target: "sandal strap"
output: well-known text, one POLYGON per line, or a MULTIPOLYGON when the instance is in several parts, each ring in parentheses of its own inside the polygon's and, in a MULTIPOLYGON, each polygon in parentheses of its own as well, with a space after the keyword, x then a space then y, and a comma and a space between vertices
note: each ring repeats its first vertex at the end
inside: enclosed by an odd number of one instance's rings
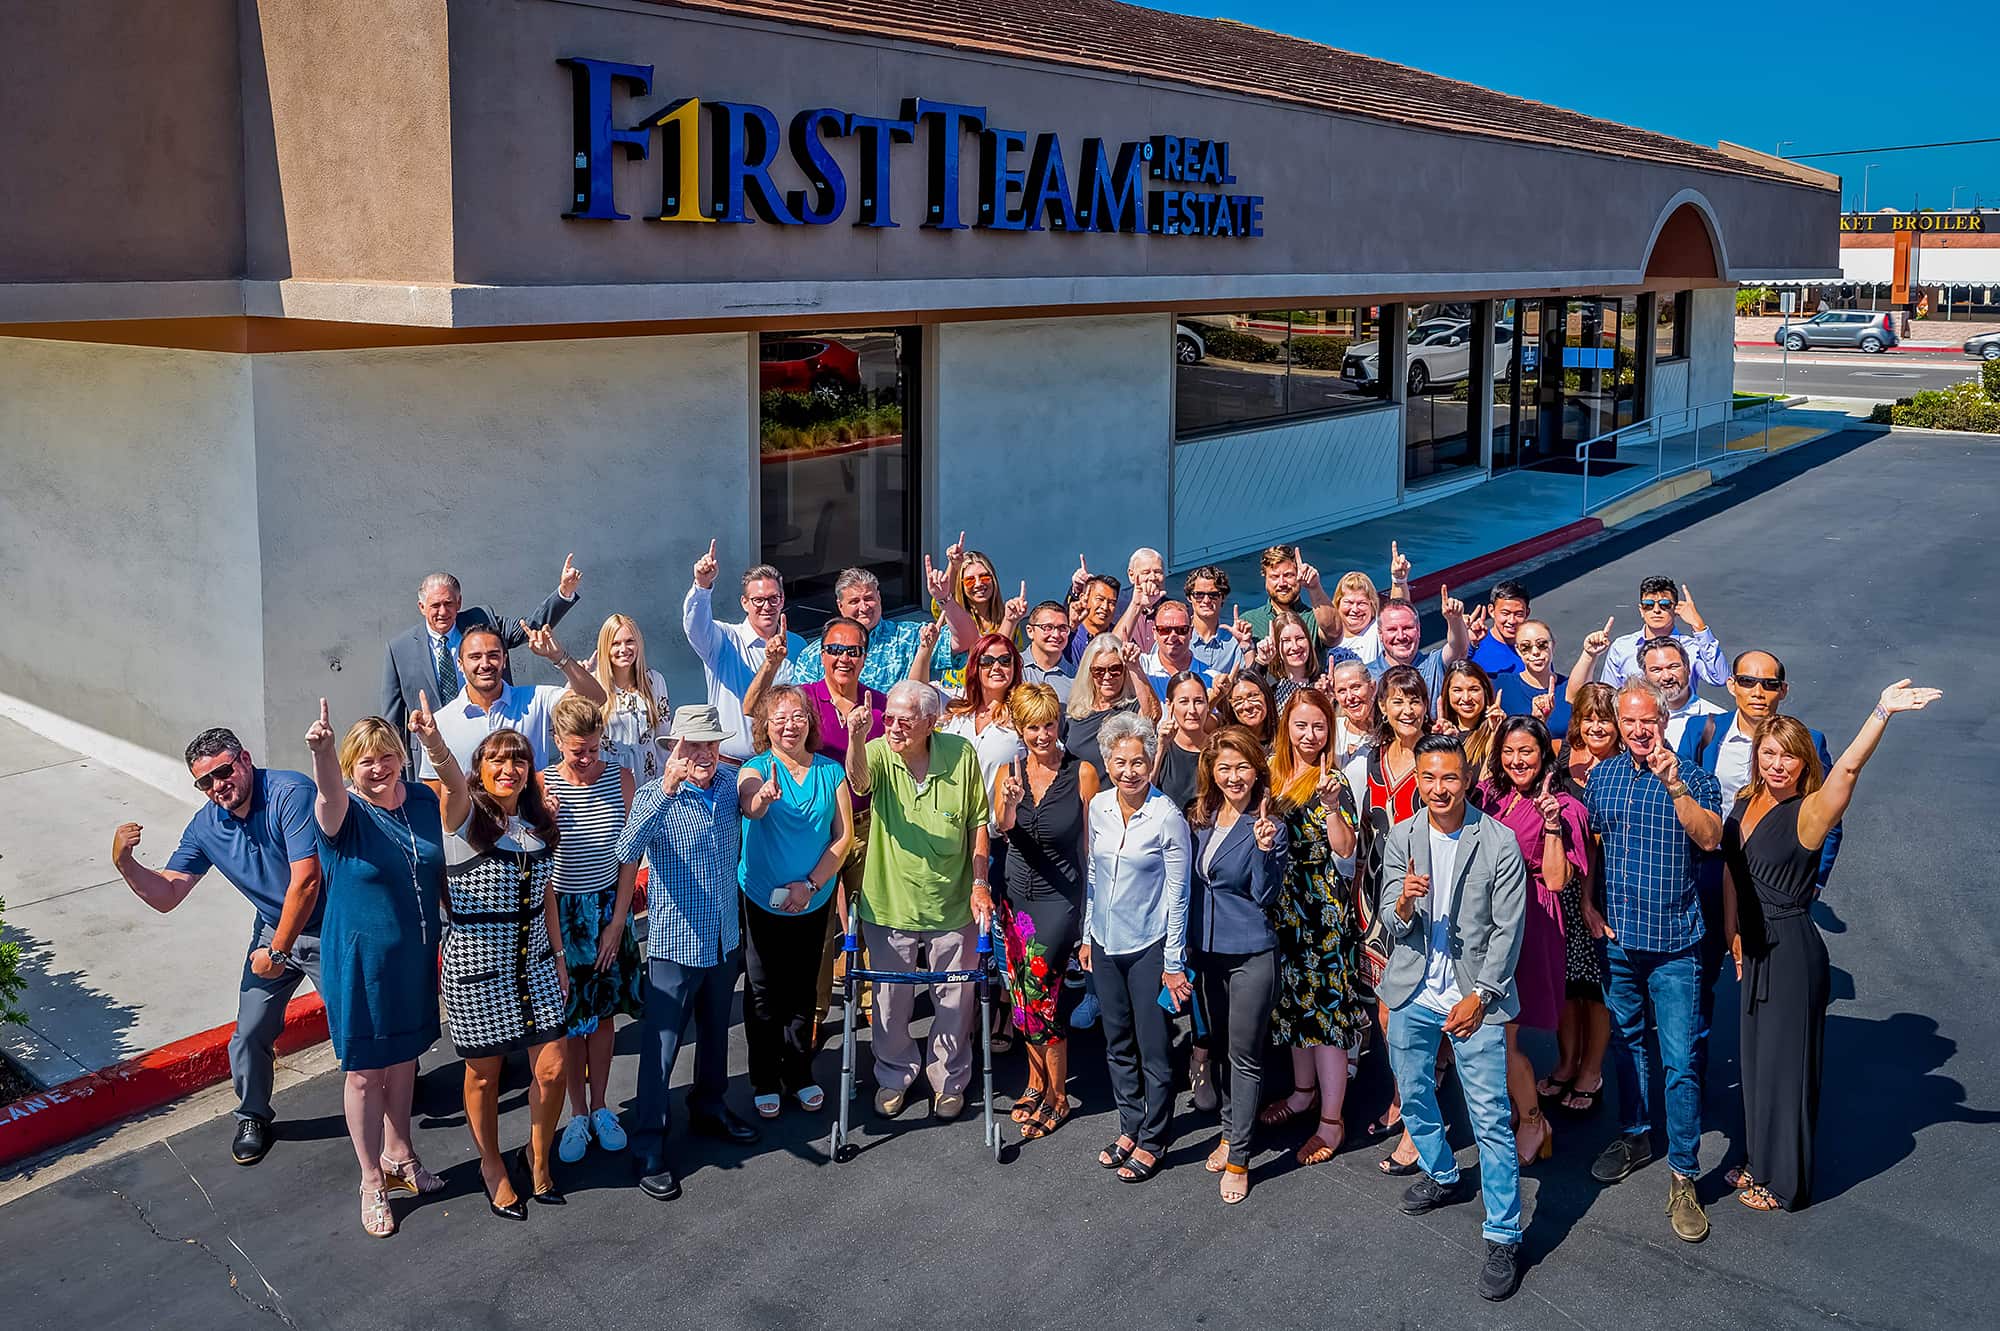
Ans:
POLYGON ((1232 1175, 1247 1175, 1248 1171, 1247 1165, 1229 1164, 1225 1164, 1224 1173, 1232 1175))

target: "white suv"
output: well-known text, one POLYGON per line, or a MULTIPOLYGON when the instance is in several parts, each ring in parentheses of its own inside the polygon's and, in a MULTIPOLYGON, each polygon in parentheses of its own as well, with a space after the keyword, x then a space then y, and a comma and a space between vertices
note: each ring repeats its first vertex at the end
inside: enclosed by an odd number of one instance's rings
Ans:
MULTIPOLYGON (((1409 396, 1421 395, 1433 384, 1453 383, 1466 379, 1470 372, 1472 351, 1469 320, 1433 319, 1412 326, 1406 337, 1406 386, 1409 396)), ((1380 345, 1371 341, 1351 346, 1343 361, 1342 378, 1366 388, 1378 386, 1380 345)), ((1510 324, 1495 324, 1493 380, 1506 379, 1512 363, 1514 335, 1510 324)))

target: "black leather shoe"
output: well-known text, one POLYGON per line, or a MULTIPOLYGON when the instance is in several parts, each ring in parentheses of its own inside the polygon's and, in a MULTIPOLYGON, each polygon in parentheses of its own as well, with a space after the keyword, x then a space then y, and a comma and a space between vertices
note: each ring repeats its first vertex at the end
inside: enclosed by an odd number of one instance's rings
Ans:
POLYGON ((523 1222, 527 1219, 527 1210, 516 1188, 516 1200, 512 1203, 504 1206, 495 1201, 492 1191, 486 1188, 482 1179, 482 1188, 489 1203, 489 1209, 494 1216, 502 1219, 523 1222))
MULTIPOLYGON (((558 1188, 553 1185, 553 1171, 551 1170, 552 1185, 548 1191, 532 1191, 532 1199, 539 1204, 550 1205, 566 1205, 566 1199, 558 1188)), ((530 1147, 524 1145, 517 1154, 517 1161, 524 1177, 530 1180, 532 1188, 533 1172, 531 1160, 530 1147)))
POLYGON ((677 1198, 681 1191, 678 1181, 668 1167, 658 1160, 635 1161, 635 1171, 639 1176, 639 1188, 648 1196, 657 1200, 671 1200, 677 1198))
POLYGON ((271 1126, 262 1120, 251 1118, 239 1119, 231 1150, 232 1158, 237 1164, 247 1166, 256 1164, 267 1154, 272 1142, 271 1126))
POLYGON ((1440 1208, 1467 1200, 1471 1194, 1463 1178, 1446 1185, 1425 1174, 1407 1188, 1400 1204, 1400 1209, 1407 1215, 1423 1215, 1440 1208))
POLYGON ((694 1134, 722 1139, 741 1145, 755 1144, 762 1137, 758 1129, 725 1108, 712 1115, 691 1115, 689 1129, 694 1134))
POLYGON ((1483 1266, 1477 1289, 1480 1296, 1489 1301, 1502 1301, 1511 1296, 1519 1286, 1519 1244, 1503 1244, 1488 1239, 1486 1260, 1483 1266))
POLYGON ((1592 1177, 1601 1183, 1611 1184, 1621 1181, 1652 1160, 1652 1152, 1649 1132, 1615 1138, 1603 1149, 1593 1163, 1590 1170, 1592 1177))

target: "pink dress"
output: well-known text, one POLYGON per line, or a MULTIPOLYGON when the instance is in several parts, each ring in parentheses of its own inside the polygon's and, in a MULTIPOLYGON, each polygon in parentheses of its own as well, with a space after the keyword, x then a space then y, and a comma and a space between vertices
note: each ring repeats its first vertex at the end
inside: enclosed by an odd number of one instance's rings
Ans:
MULTIPOLYGON (((1514 831, 1527 867, 1529 893, 1515 983, 1519 999, 1519 1025, 1546 1030, 1555 1030, 1566 996, 1566 950, 1563 913, 1559 893, 1547 886, 1542 869, 1543 822, 1534 801, 1510 790, 1498 793, 1490 783, 1482 782, 1476 795, 1479 808, 1514 831)), ((1558 791, 1556 798, 1561 809, 1566 856, 1573 882, 1588 873, 1587 814, 1580 802, 1558 791)))

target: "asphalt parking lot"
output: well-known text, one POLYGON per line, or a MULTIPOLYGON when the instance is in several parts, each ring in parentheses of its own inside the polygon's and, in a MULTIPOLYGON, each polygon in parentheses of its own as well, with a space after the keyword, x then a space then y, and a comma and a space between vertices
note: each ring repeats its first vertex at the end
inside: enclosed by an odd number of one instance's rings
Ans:
MULTIPOLYGON (((1882 686, 1906 675, 1947 690, 1930 712, 1897 719, 1865 777, 1820 919, 1835 966, 1816 1205, 1797 1215, 1751 1214, 1722 1189, 1738 1120, 1733 1017, 1718 1020, 1702 1164, 1715 1231, 1702 1246, 1680 1244, 1666 1225, 1664 1161, 1609 1189, 1591 1182, 1586 1166, 1610 1132, 1610 1114, 1559 1124, 1555 1159, 1527 1171, 1526 1279, 1511 1303, 1484 1305, 1472 1290, 1482 1251, 1476 1202, 1414 1221, 1395 1211, 1401 1183, 1376 1175, 1377 1150, 1357 1143, 1319 1169, 1290 1163, 1300 1132, 1264 1144, 1246 1205, 1224 1209, 1199 1161, 1216 1135, 1212 1119, 1183 1111, 1166 1171, 1141 1187, 1121 1184, 1092 1157, 1115 1132, 1096 1032, 1073 1042, 1079 1115, 1055 1135, 991 1160, 975 1117, 940 1125, 915 1108, 887 1126, 857 1103, 865 1150, 847 1165, 825 1157, 825 1115, 788 1114, 750 1151, 675 1139, 684 1196, 656 1204, 635 1191, 621 1158, 596 1155, 560 1175, 570 1202, 511 1225, 488 1216, 460 1109, 458 1065, 434 1053, 418 1087, 418 1148, 451 1185, 440 1197, 396 1204, 403 1229, 386 1242, 362 1234, 336 1074, 283 1094, 278 1147, 255 1169, 231 1164, 227 1118, 74 1174, 0 1208, 0 1301, 8 1328, 811 1327, 858 1323, 887 1327, 1598 1327, 1991 1326, 2000 1228, 2000 1078, 1987 999, 2000 975, 1991 857, 1973 834, 1993 821, 2000 714, 1977 679, 1993 655, 2000 444, 1940 436, 1848 434, 1802 447, 1742 474, 1733 485, 1527 573, 1564 662, 1608 613, 1631 628, 1639 577, 1657 570, 1686 583, 1729 652, 1757 645, 1786 661, 1794 711, 1844 746, 1882 686)), ((1383 1067, 1369 1054, 1347 1112, 1356 1130, 1382 1106, 1383 1067)), ((503 1140, 526 1139, 524 1079, 517 1068, 503 1104, 503 1140)), ((630 1101, 634 1063, 628 1038, 613 1080, 613 1104, 630 1101)), ((1018 1053, 999 1061, 1002 1095, 1022 1085, 1018 1053)), ((748 1113, 739 1029, 731 1098, 748 1113)), ((822 1055, 823 1085, 837 1083, 838 1043, 822 1055)))

